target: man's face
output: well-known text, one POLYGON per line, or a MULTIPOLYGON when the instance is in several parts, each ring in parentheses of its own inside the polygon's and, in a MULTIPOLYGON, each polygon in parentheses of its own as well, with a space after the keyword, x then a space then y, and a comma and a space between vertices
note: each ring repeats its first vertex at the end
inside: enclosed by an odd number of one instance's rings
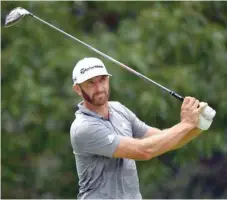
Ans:
POLYGON ((82 83, 79 86, 78 85, 76 90, 79 95, 83 97, 86 101, 93 105, 98 106, 104 105, 108 100, 109 98, 109 76, 105 76, 107 75, 103 76, 100 76, 94 77, 82 83))

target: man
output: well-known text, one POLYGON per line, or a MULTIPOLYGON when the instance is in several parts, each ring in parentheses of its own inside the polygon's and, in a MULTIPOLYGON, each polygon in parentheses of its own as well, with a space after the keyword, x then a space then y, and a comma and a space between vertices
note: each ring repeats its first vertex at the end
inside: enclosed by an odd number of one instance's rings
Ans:
POLYGON ((78 62, 73 71, 73 88, 76 93, 83 98, 82 102, 78 104, 78 111, 75 113, 76 117, 71 126, 70 132, 72 148, 75 155, 77 171, 79 179, 79 193, 77 197, 80 199, 142 199, 139 188, 139 184, 135 160, 148 160, 174 149, 178 148, 185 144, 200 134, 201 130, 196 128, 199 120, 199 115, 207 104, 205 103, 201 104, 198 100, 192 97, 186 97, 181 108, 181 121, 171 128, 164 130, 148 126, 137 118, 135 114, 119 102, 108 101, 109 97, 109 77, 111 76, 107 71, 102 61, 97 58, 84 58, 78 62))

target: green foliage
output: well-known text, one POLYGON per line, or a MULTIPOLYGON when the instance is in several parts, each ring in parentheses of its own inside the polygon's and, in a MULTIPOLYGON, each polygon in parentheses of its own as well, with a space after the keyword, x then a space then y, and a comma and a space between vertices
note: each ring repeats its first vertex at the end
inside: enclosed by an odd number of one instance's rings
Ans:
MULTIPOLYGON (((225 133, 226 135, 227 93, 225 88, 227 84, 227 72, 226 68, 227 54, 226 28, 227 24, 227 4, 223 2, 111 2, 86 2, 82 1, 62 2, 8 2, 2 1, 2 19, 13 8, 19 6, 26 8, 35 14, 76 37, 167 87, 184 96, 194 96, 203 101, 207 102, 217 111, 217 115, 211 128, 197 139, 177 151, 171 152, 150 161, 137 163, 142 191, 144 198, 209 198, 226 197, 227 193, 225 189, 226 181, 221 181, 214 176, 221 173, 227 181, 225 168, 219 168, 226 165, 226 158, 214 163, 213 167, 201 165, 201 159, 210 160, 215 158, 217 152, 222 155, 227 154, 225 133), (206 176, 216 184, 211 186, 206 181, 206 176), (190 188, 196 179, 197 188, 190 188), (206 187, 213 187, 206 192, 206 187)), ((28 17, 9 29, 5 29, 2 24, 2 171, 2 198, 76 198, 78 183, 74 158, 69 138, 69 130, 79 98, 73 93, 71 76, 72 70, 77 61, 83 57, 96 56, 102 59, 113 76, 111 80, 111 100, 120 101, 136 113, 138 117, 150 125, 162 129, 167 128, 179 122, 181 103, 155 86, 148 83, 96 54, 80 44, 71 40, 50 28, 28 17)))

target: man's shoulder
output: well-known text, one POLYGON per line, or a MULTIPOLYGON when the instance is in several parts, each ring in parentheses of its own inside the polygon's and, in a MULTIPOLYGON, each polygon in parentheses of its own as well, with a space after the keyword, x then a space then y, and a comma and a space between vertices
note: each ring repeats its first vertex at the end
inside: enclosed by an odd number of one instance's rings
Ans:
POLYGON ((117 101, 109 101, 109 103, 110 107, 119 112, 122 114, 127 114, 127 107, 121 103, 117 101))
POLYGON ((92 129, 93 127, 93 125, 97 124, 97 122, 91 118, 91 120, 87 120, 89 119, 83 117, 79 118, 76 117, 72 123, 71 126, 70 132, 75 132, 79 133, 82 132, 86 132, 92 129))
POLYGON ((70 129, 70 135, 75 137, 83 135, 84 138, 87 135, 91 134, 96 131, 102 129, 103 129, 104 124, 99 121, 101 120, 96 119, 96 118, 84 115, 80 115, 76 117, 72 123, 70 129))

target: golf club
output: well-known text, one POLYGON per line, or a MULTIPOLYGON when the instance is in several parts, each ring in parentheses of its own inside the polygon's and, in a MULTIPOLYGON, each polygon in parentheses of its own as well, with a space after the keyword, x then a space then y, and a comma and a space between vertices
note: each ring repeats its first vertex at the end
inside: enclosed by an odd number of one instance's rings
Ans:
MULTIPOLYGON (((5 27, 9 27, 12 26, 18 22, 25 16, 27 15, 32 17, 49 26, 60 32, 74 40, 75 40, 80 43, 87 47, 91 50, 95 52, 109 60, 117 64, 123 68, 129 71, 143 79, 149 82, 154 84, 170 94, 181 101, 185 100, 184 99, 184 97, 183 97, 171 90, 165 87, 149 78, 131 68, 122 63, 107 55, 93 47, 75 37, 58 28, 51 24, 38 17, 25 9, 20 7, 18 7, 14 9, 6 16, 5 25, 5 27)), ((204 109, 204 111, 212 113, 208 115, 212 115, 212 119, 214 117, 216 113, 213 109, 208 106, 204 109), (209 108, 209 112, 208 110, 209 108)))

